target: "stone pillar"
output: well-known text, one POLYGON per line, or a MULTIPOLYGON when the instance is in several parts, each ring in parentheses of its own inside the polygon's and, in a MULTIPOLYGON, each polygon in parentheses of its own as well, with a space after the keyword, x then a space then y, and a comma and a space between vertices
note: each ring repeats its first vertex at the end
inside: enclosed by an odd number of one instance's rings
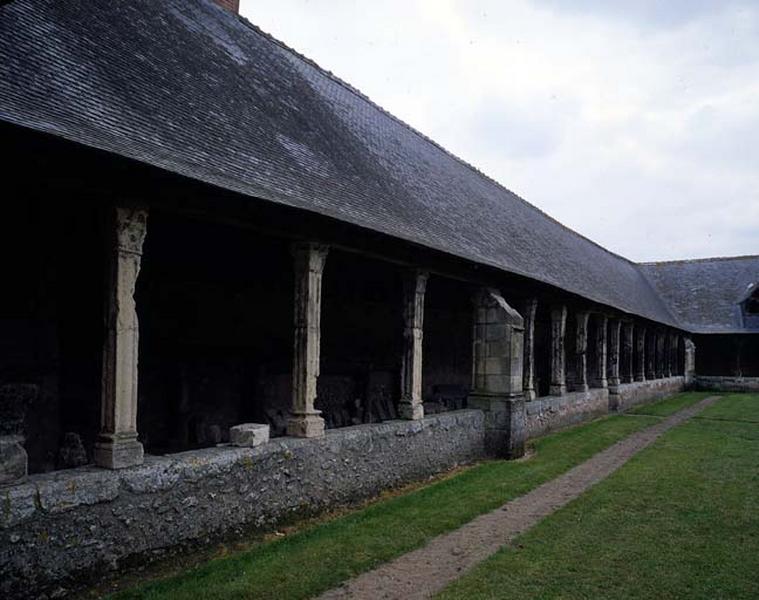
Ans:
POLYGON ((576 333, 575 348, 576 364, 575 381, 573 387, 573 391, 587 392, 589 388, 587 374, 587 357, 588 329, 589 313, 586 311, 577 312, 576 319, 576 333))
POLYGON ((482 289, 475 295, 475 313, 473 337, 473 390, 468 400, 469 407, 479 408, 485 412, 486 445, 490 453, 516 459, 524 454, 525 436, 525 405, 522 393, 523 383, 523 345, 524 323, 520 314, 509 306, 496 289, 482 289))
POLYGON ((609 367, 609 379, 608 383, 611 393, 618 393, 618 389, 621 382, 620 373, 620 345, 621 323, 617 318, 609 322, 609 367))
POLYGON ((649 330, 646 340, 646 380, 652 380, 656 379, 656 373, 655 369, 656 359, 656 332, 653 330, 649 330))
POLYGON ((695 360, 696 356, 696 346, 691 337, 687 336, 684 339, 684 369, 685 383, 689 386, 695 384, 696 366, 695 360))
POLYGON ((607 378, 607 326, 608 320, 606 315, 597 315, 598 322, 596 329, 596 337, 595 341, 596 347, 596 375, 593 387, 600 388, 607 388, 608 383, 607 378))
POLYGON ((143 243, 146 235, 148 211, 143 208, 116 207, 111 211, 105 319, 105 336, 101 392, 101 430, 94 447, 94 461, 97 466, 116 469, 143 464, 143 446, 138 440, 136 425, 138 397, 138 346, 139 328, 134 296, 135 288, 140 268, 143 243))
POLYGON ((670 335, 670 372, 671 376, 675 376, 679 375, 679 355, 678 348, 679 335, 673 331, 670 335))
POLYGON ((625 358, 620 362, 621 382, 626 383, 630 383, 634 381, 634 326, 633 322, 624 322, 622 326, 622 356, 625 358))
POLYGON ((672 377, 672 343, 671 332, 665 331, 663 335, 664 338, 663 343, 663 350, 664 354, 663 361, 663 377, 672 377))
POLYGON ((536 398, 535 381, 535 351, 534 347, 535 321, 537 310, 537 299, 531 298, 525 302, 524 315, 524 351, 523 374, 523 393, 525 401, 530 401, 536 398))
POLYGON ((664 364, 665 350, 664 345, 665 339, 665 335, 662 331, 658 331, 656 335, 656 362, 655 366, 656 378, 660 379, 664 377, 665 369, 664 364))
POLYGON ((562 305, 553 307, 551 311, 551 372, 550 395, 565 395, 566 393, 565 342, 567 310, 566 306, 562 305))
POLYGON ((638 356, 637 357, 637 362, 635 368, 635 381, 646 381, 646 370, 647 358, 646 354, 647 346, 647 331, 645 326, 639 326, 636 344, 638 356))
POLYGON ((289 436, 304 437, 321 437, 324 433, 324 421, 319 410, 314 407, 317 394, 317 382, 320 366, 320 339, 321 295, 322 275, 328 252, 328 247, 316 243, 302 242, 292 245, 295 272, 294 317, 294 354, 292 384, 292 405, 287 431, 289 436))
POLYGON ((401 373, 401 395, 399 403, 399 418, 416 420, 423 418, 424 414, 422 399, 422 362, 424 302, 428 273, 416 270, 408 272, 404 280, 404 291, 403 306, 404 322, 402 368, 401 373))

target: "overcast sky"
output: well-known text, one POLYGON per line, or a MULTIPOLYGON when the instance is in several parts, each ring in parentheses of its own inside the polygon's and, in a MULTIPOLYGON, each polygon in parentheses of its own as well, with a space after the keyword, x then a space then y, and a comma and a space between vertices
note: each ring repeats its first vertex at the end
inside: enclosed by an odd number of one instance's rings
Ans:
POLYGON ((759 0, 382 0, 241 0, 242 15, 362 91, 380 105, 570 227, 611 250, 638 261, 759 253, 759 0))

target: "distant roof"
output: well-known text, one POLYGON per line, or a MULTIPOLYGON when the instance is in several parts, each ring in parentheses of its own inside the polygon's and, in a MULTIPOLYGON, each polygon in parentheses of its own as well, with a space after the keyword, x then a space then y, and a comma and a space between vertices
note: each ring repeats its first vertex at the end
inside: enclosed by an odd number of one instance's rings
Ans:
POLYGON ((748 296, 750 291, 759 281, 759 256, 743 256, 738 257, 703 259, 641 264, 641 268, 684 328, 694 332, 707 333, 730 333, 750 331, 745 325, 740 305, 748 296))
POLYGON ((107 151, 256 198, 308 210, 553 285, 595 301, 666 324, 679 325, 638 266, 570 230, 372 103, 356 90, 239 17, 206 0, 138 0, 94 3, 81 0, 16 0, 0 7, 0 119, 107 151))

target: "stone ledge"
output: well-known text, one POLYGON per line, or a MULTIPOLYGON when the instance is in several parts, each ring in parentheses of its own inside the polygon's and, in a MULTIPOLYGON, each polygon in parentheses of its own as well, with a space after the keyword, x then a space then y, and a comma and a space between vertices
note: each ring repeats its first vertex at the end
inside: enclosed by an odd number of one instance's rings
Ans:
POLYGON ((30 519, 37 514, 53 514, 67 511, 80 506, 112 501, 123 491, 135 494, 150 494, 169 490, 183 482, 195 483, 207 478, 224 476, 240 465, 248 466, 270 455, 286 454, 309 445, 318 444, 330 452, 338 452, 342 445, 360 444, 363 440, 374 436, 391 434, 397 437, 414 436, 432 428, 447 431, 464 423, 482 425, 485 416, 479 410, 466 409, 429 416, 415 421, 398 420, 327 430, 324 437, 317 440, 287 437, 276 438, 263 445, 255 447, 239 447, 228 445, 189 451, 163 456, 146 455, 144 464, 120 470, 110 470, 88 466, 29 476, 23 483, 0 486, 0 502, 3 506, 0 516, 0 528, 6 528, 30 519))
POLYGON ((735 392, 759 392, 759 377, 727 376, 716 376, 696 375, 694 381, 696 389, 708 391, 735 392))

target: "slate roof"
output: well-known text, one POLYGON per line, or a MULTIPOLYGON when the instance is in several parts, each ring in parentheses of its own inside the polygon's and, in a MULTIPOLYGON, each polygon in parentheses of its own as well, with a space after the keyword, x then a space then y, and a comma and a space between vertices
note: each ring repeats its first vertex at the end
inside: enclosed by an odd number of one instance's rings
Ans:
POLYGON ((0 7, 0 119, 137 160, 246 195, 318 213, 507 271, 527 276, 621 310, 675 326, 677 322, 638 266, 573 232, 381 109, 348 85, 243 20, 206 0, 133 0, 121 2, 82 0, 16 0, 0 7))
POLYGON ((640 264, 641 268, 684 328, 697 333, 714 333, 759 332, 759 328, 750 328, 744 320, 740 305, 747 297, 750 291, 759 281, 759 255, 738 257, 703 259, 640 264))

